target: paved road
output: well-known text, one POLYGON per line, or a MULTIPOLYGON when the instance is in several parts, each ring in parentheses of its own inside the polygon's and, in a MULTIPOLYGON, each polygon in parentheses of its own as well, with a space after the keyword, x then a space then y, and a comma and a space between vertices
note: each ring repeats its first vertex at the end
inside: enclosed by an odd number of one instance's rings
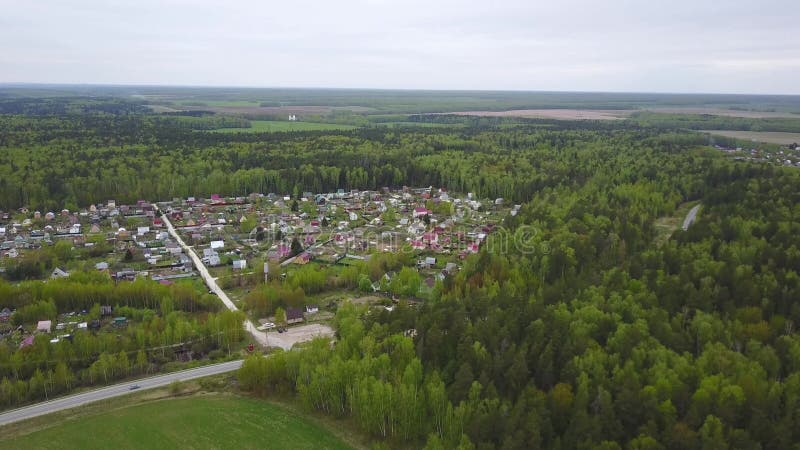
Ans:
POLYGON ((13 410, 0 414, 0 425, 3 425, 66 409, 73 408, 89 403, 120 396, 144 390, 168 385, 174 381, 184 381, 238 370, 242 363, 241 359, 229 362, 201 367, 118 384, 103 388, 69 396, 13 410), (134 384, 139 385, 139 389, 133 391, 129 388, 134 384))
POLYGON ((701 205, 699 204, 695 206, 688 212, 688 213, 683 223, 682 228, 684 231, 688 230, 689 226, 691 226, 695 219, 701 205))

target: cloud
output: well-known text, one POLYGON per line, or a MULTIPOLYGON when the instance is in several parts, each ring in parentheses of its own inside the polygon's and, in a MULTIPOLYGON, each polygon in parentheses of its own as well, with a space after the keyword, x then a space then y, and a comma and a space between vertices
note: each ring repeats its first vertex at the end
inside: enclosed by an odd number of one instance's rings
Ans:
POLYGON ((731 1, 722 3, 704 0, 598 2, 589 0, 566 0, 559 2, 502 1, 343 0, 336 2, 299 0, 290 2, 181 0, 101 1, 80 0, 71 2, 0 0, 0 82, 138 83, 161 84, 468 89, 582 90, 687 92, 800 93, 796 79, 800 38, 795 21, 800 15, 800 4, 793 1, 731 1))

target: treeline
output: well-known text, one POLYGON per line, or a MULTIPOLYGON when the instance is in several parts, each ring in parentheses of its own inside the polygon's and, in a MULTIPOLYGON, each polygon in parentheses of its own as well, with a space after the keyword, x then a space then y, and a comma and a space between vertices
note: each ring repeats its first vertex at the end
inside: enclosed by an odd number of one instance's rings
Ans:
MULTIPOLYGON (((0 280, 0 306, 16 309, 20 312, 37 301, 52 301, 58 314, 90 309, 95 304, 124 307, 158 309, 161 303, 166 299, 172 302, 175 308, 187 312, 218 311, 220 307, 219 302, 214 296, 203 293, 190 283, 177 283, 168 286, 149 280, 139 278, 132 282, 115 282, 109 278, 107 274, 96 272, 85 273, 80 271, 66 278, 51 280, 45 283, 38 281, 30 281, 13 284, 0 280)), ((42 318, 29 320, 42 320, 42 318)))
POLYGON ((263 394, 296 393, 305 406, 339 418, 351 416, 362 430, 378 438, 399 442, 421 443, 428 439, 433 443, 445 443, 449 447, 474 448, 465 433, 465 419, 469 414, 470 405, 463 404, 455 408, 448 399, 445 385, 436 373, 425 374, 420 360, 416 355, 412 339, 399 334, 389 334, 386 327, 376 326, 366 330, 359 316, 362 311, 351 305, 345 305, 336 315, 338 338, 333 351, 325 340, 316 340, 301 351, 279 352, 266 357, 256 355, 248 358, 238 373, 238 379, 243 389, 263 394))
POLYGON ((790 117, 777 117, 757 118, 735 117, 717 115, 697 114, 675 114, 644 112, 640 112, 632 115, 632 120, 644 126, 671 129, 718 130, 736 130, 766 132, 770 131, 777 132, 800 132, 800 113, 796 118, 790 117))
POLYGON ((219 359, 231 353, 244 336, 242 325, 245 316, 239 312, 224 311, 218 314, 209 314, 201 318, 173 309, 170 300, 164 300, 158 310, 123 307, 115 309, 115 314, 127 316, 128 324, 110 331, 76 331, 71 338, 63 338, 52 344, 48 335, 37 335, 32 344, 21 348, 14 346, 6 339, 0 346, 0 407, 12 407, 43 400, 67 392, 77 387, 107 384, 136 375, 146 375, 175 365, 178 353, 185 354, 189 352, 194 360, 204 358, 219 359))
POLYGON ((112 97, 84 97, 70 96, 63 97, 29 98, 31 97, 0 98, 0 114, 5 114, 35 116, 53 116, 71 114, 107 114, 111 115, 140 114, 148 112, 150 109, 139 103, 112 97))

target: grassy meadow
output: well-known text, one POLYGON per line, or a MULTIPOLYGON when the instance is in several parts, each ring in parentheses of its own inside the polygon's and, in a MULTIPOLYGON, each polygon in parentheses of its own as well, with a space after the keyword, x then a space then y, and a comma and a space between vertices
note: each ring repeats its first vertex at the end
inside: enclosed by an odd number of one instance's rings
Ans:
POLYGON ((44 425, 28 434, 11 433, 9 437, 0 437, 0 448, 35 449, 60 449, 64 448, 97 449, 151 449, 193 448, 240 449, 252 448, 299 449, 347 449, 351 448, 323 427, 285 408, 261 400, 225 394, 215 394, 162 400, 135 405, 67 419, 50 426, 44 425))

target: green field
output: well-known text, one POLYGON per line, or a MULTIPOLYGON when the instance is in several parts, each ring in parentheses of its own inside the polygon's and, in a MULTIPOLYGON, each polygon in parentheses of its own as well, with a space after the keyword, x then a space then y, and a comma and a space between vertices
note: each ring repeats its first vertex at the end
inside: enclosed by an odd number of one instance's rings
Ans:
POLYGON ((68 448, 91 449, 118 449, 226 448, 325 449, 349 449, 350 447, 322 427, 286 409, 260 400, 228 395, 208 395, 156 401, 68 420, 32 433, 6 439, 0 438, 0 448, 35 449, 57 449, 68 448))
POLYGON ((349 125, 324 123, 306 122, 271 121, 251 121, 252 128, 225 128, 213 130, 214 132, 231 133, 237 133, 244 132, 248 133, 271 132, 303 131, 350 130, 358 127, 349 125))

